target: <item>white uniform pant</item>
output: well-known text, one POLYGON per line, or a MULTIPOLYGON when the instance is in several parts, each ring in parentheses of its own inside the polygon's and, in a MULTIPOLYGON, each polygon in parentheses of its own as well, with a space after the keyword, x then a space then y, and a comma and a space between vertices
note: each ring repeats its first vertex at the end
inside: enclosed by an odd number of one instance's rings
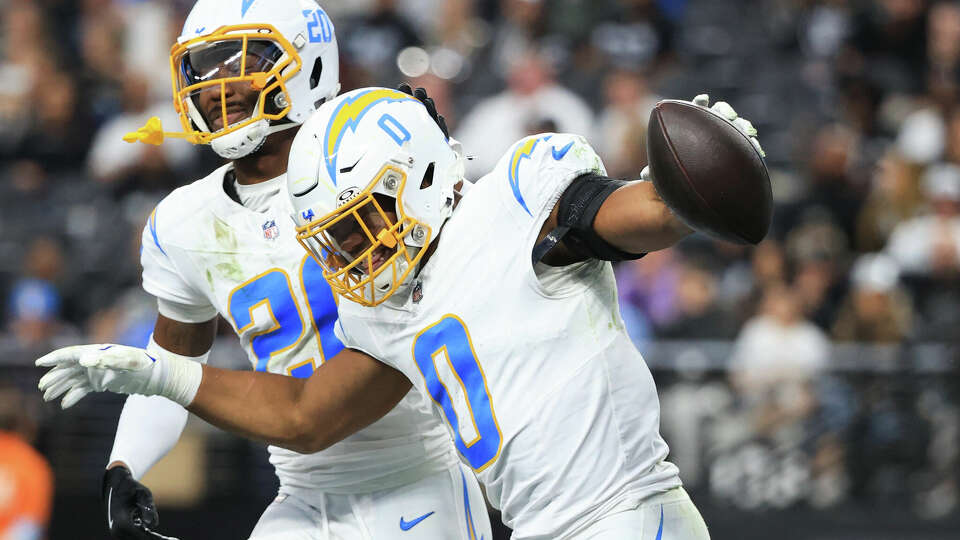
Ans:
POLYGON ((709 540, 709 534, 703 518, 683 488, 678 487, 646 499, 639 506, 609 514, 569 537, 574 540, 709 540))
POLYGON ((250 540, 376 540, 402 538, 406 540, 492 540, 489 517, 479 485, 472 471, 460 463, 445 471, 440 472, 413 483, 393 489, 363 494, 341 495, 314 492, 306 493, 285 493, 283 487, 275 500, 264 512, 251 535, 250 540))

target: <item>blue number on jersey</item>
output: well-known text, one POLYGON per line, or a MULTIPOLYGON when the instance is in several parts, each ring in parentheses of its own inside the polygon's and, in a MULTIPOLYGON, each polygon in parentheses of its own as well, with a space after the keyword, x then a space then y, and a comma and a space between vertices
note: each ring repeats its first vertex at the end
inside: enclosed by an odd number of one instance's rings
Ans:
MULTIPOLYGON (((230 295, 228 302, 230 315, 239 335, 253 326, 253 311, 261 305, 266 306, 273 321, 272 326, 253 335, 249 341, 257 359, 256 371, 266 371, 269 359, 273 356, 289 349, 299 342, 306 326, 299 306, 295 298, 289 277, 283 270, 276 268, 259 275, 238 286, 230 295)), ((313 321, 319 348, 323 357, 319 361, 331 357, 343 349, 342 343, 335 337, 333 326, 337 319, 336 304, 320 268, 311 257, 306 256, 300 266, 300 284, 308 303, 308 310, 313 321)), ((310 377, 315 367, 315 361, 311 358, 289 369, 288 374, 297 377, 310 377)))
POLYGON ((463 321, 454 315, 447 315, 438 322, 430 326, 418 334, 413 345, 414 360, 425 379, 429 393, 442 410, 455 435, 455 445, 474 470, 481 471, 495 461, 500 451, 502 438, 482 369, 478 362, 468 331, 463 321))
POLYGON ((333 39, 334 33, 332 23, 326 13, 320 8, 315 10, 303 10, 301 14, 308 19, 307 25, 309 41, 315 43, 321 42, 328 43, 333 39))
POLYGON ((338 317, 337 306, 332 291, 324 278, 322 269, 311 256, 306 256, 301 265, 301 286, 307 299, 309 313, 314 323, 321 352, 324 360, 332 357, 341 351, 345 347, 335 335, 334 328, 338 317))
POLYGON ((238 334, 242 334, 254 324, 253 315, 254 310, 265 305, 273 321, 272 327, 257 332, 251 336, 250 343, 257 360, 256 371, 266 371, 268 361, 273 355, 284 351, 295 345, 299 340, 304 328, 303 318, 291 291, 289 276, 282 269, 272 269, 249 280, 231 292, 228 303, 231 316, 238 334))

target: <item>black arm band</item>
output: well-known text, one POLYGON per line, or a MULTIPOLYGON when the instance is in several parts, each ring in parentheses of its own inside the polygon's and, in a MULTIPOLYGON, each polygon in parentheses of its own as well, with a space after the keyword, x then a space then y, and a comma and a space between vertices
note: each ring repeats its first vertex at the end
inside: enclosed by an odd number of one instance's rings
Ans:
POLYGON ((558 227, 552 231, 533 249, 533 263, 537 262, 561 240, 573 254, 582 257, 610 261, 636 260, 645 254, 633 254, 620 250, 602 238, 594 231, 593 222, 603 203, 613 192, 629 182, 589 173, 577 177, 567 188, 558 201, 558 227))

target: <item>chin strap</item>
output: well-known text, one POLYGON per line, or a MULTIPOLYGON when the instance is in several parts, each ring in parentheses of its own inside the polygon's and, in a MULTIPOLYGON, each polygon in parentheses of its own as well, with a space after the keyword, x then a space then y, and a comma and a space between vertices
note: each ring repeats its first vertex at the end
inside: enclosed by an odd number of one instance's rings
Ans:
POLYGON ((284 131, 293 128, 298 127, 302 124, 300 124, 289 122, 284 123, 271 125, 267 128, 266 132, 268 136, 278 132, 284 131))
MULTIPOLYGON (((158 117, 154 116, 149 119, 146 124, 134 132, 129 132, 123 136, 124 142, 133 143, 139 142, 158 146, 162 144, 165 138, 174 138, 183 139, 193 144, 205 144, 200 140, 201 136, 196 133, 168 132, 163 131, 162 121, 158 117)), ((282 123, 269 126, 266 130, 266 136, 295 127, 300 124, 292 123, 282 123)))

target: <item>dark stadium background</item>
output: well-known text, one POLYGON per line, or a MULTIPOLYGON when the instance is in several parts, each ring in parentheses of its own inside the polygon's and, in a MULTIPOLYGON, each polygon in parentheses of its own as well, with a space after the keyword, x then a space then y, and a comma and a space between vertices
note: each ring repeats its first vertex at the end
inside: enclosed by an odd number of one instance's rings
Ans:
MULTIPOLYGON (((756 250, 724 245, 697 234, 675 248, 617 268, 623 315, 655 375, 662 403, 662 428, 685 482, 716 539, 841 540, 950 539, 960 536, 960 371, 957 352, 960 284, 960 5, 949 0, 330 0, 323 3, 338 29, 343 89, 412 81, 427 88, 470 155, 501 144, 502 131, 474 127, 521 119, 521 130, 584 130, 615 176, 636 178, 643 165, 646 116, 658 97, 691 98, 702 91, 729 102, 758 127, 773 179, 776 209, 770 238, 756 250)), ((0 387, 17 398, 0 400, 3 415, 26 417, 35 428, 34 444, 53 465, 56 489, 50 539, 106 538, 98 488, 123 399, 105 394, 91 396, 67 413, 40 403, 33 358, 59 345, 89 342, 144 343, 154 321, 153 303, 139 288, 138 241, 147 213, 167 192, 212 170, 219 160, 206 148, 124 146, 117 134, 170 107, 167 53, 192 2, 186 0, 0 0, 0 387)), ((244 539, 277 488, 263 448, 192 420, 180 446, 145 479, 159 502, 162 532, 185 539, 244 539)), ((212 363, 243 368, 247 360, 225 325, 212 363)), ((472 174, 490 158, 478 154, 472 174)))

